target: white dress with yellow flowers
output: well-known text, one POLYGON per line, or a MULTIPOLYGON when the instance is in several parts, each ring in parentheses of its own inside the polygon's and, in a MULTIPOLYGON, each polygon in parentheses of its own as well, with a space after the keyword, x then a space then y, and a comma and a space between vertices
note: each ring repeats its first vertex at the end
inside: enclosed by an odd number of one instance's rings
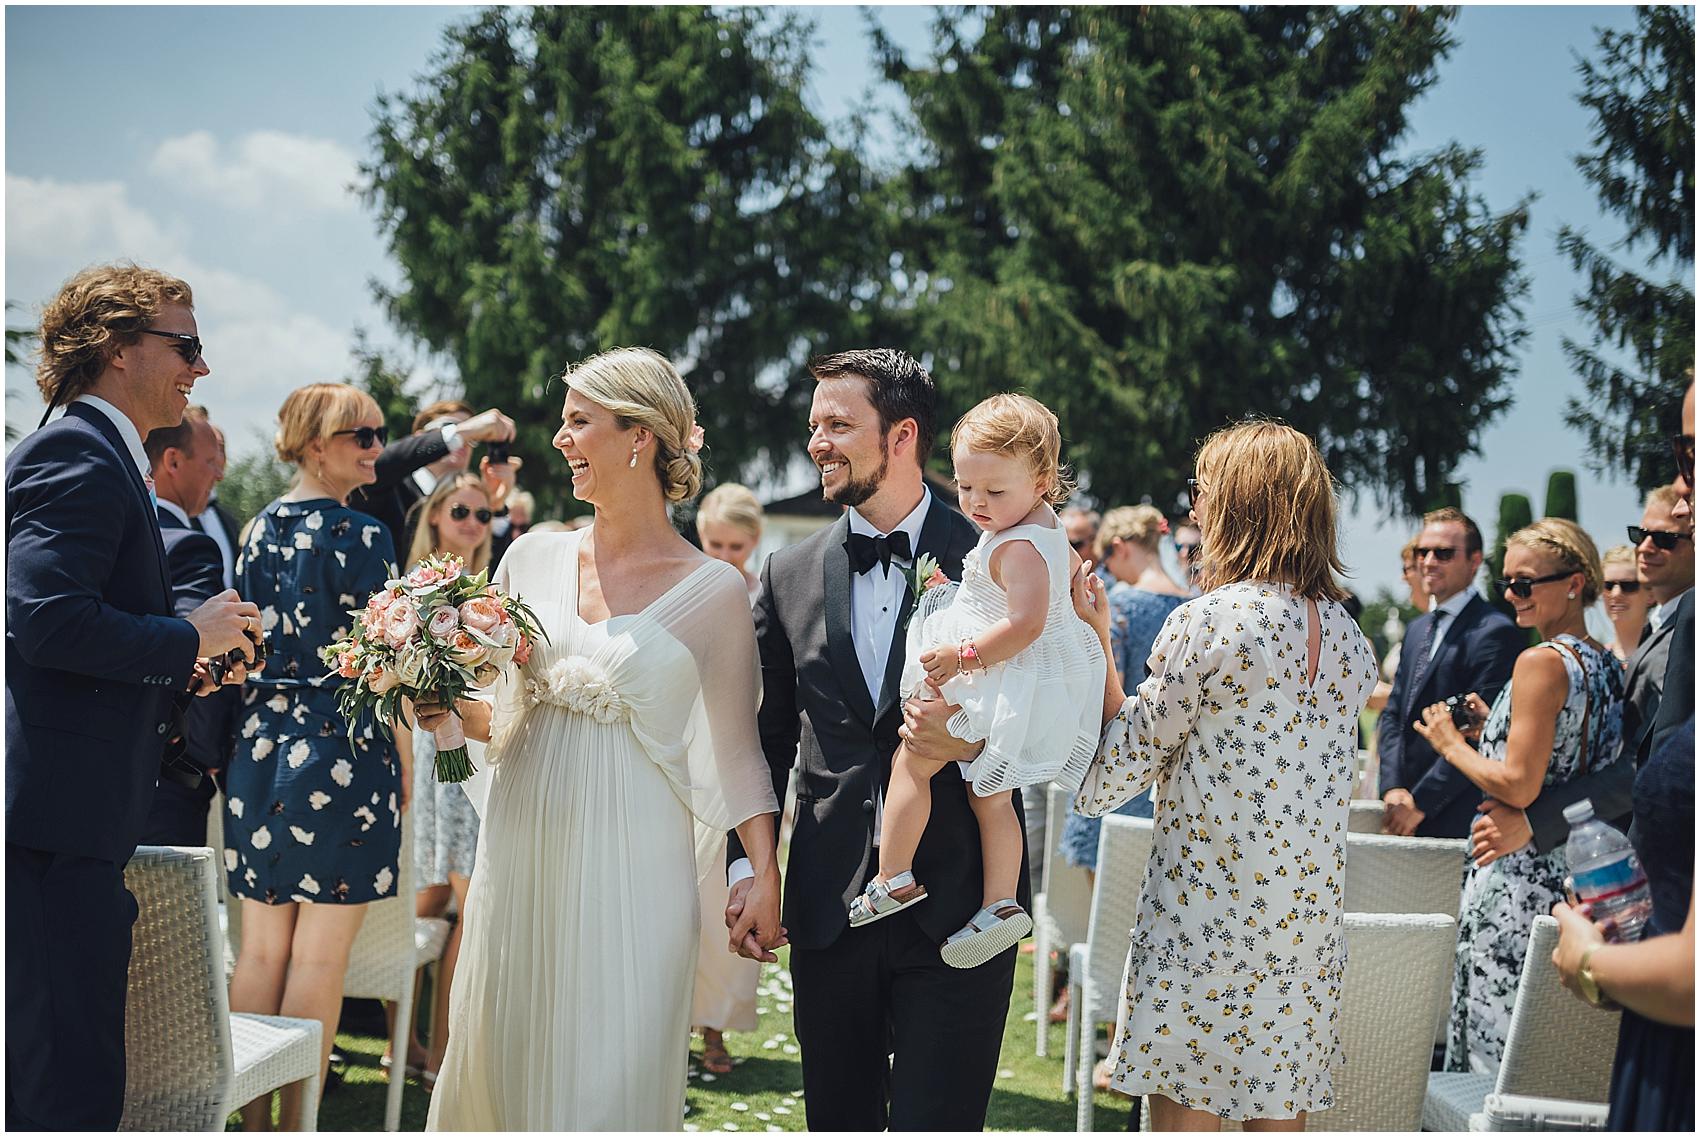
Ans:
POLYGON ((1108 724, 1077 801, 1079 812, 1097 817, 1156 782, 1153 854, 1146 868, 1124 986, 1125 1011, 1110 1056, 1113 1085, 1129 1095, 1157 1094, 1228 1119, 1283 1118, 1332 1106, 1332 1070, 1340 1061, 1338 1014, 1346 955, 1343 926, 1345 846, 1359 715, 1375 682, 1375 660, 1366 639, 1341 604, 1318 601, 1322 646, 1314 682, 1306 684, 1308 602, 1284 586, 1249 582, 1223 586, 1174 610, 1155 641, 1148 678, 1108 724))

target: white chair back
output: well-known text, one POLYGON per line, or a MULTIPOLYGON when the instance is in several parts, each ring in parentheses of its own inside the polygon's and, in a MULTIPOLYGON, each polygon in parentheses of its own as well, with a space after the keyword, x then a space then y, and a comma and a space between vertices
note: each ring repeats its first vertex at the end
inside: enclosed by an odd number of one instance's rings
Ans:
POLYGON ((1430 1019, 1410 1013, 1411 1008, 1431 1007, 1446 1000, 1451 984, 1456 933, 1455 918, 1441 914, 1367 914, 1348 911, 1344 917, 1348 955, 1341 1010, 1340 1037, 1345 1066, 1334 1071, 1334 1107, 1307 1118, 1307 1131, 1418 1131, 1431 1064, 1434 1034, 1430 1019))
POLYGON ((1087 869, 1073 866, 1056 853, 1075 795, 1073 791, 1053 783, 1047 789, 1046 838, 1046 856, 1042 873, 1043 890, 1046 900, 1046 913, 1055 925, 1053 947, 1066 951, 1068 946, 1086 940, 1093 893, 1092 880, 1087 869))
POLYGON ((1105 816, 1100 833, 1097 886, 1094 890, 1087 938, 1088 967, 1084 984, 1085 1000, 1081 1008, 1088 1022, 1115 1021, 1121 994, 1121 982, 1129 952, 1129 936, 1136 917, 1145 871, 1153 849, 1153 819, 1113 815, 1105 816))
POLYGON ((1385 804, 1378 800, 1351 800, 1349 804, 1349 813, 1348 830, 1355 833, 1381 833, 1385 810, 1385 804))
POLYGON ((216 913, 215 878, 219 870, 211 848, 141 847, 125 868, 125 884, 138 903, 138 916, 133 928, 125 1023, 127 1073, 122 1131, 222 1131, 234 1077, 234 1068, 221 934, 216 913))
POLYGON ((1348 832, 1346 851, 1345 904, 1347 912, 1370 913, 1442 913, 1457 918, 1466 861, 1466 840, 1391 836, 1377 833, 1348 832))
POLYGON ((1622 1014, 1587 1006, 1562 987, 1551 958, 1558 941, 1558 924, 1551 915, 1539 915, 1534 922, 1495 1089, 1497 1094, 1606 1103, 1622 1014))

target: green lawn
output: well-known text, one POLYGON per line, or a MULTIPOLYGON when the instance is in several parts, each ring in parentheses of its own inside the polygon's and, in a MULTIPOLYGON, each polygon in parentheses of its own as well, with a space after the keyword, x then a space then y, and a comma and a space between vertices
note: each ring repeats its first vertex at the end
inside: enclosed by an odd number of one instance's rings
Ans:
MULTIPOLYGON (((782 963, 764 968, 759 991, 760 1030, 726 1037, 736 1065, 732 1073, 718 1078, 701 1072, 693 1059, 687 1093, 687 1131, 801 1131, 805 1128, 800 1065, 791 1022, 790 978, 782 963)), ((1007 1131, 1072 1131, 1075 1114, 1074 1102, 1060 1092, 1064 1027, 1050 1026, 1050 1057, 1042 1060, 1033 1055, 1032 956, 1025 952, 1019 957, 1011 1010, 1006 1026, 999 1073, 988 1112, 988 1129, 1007 1131)), ((347 1059, 342 1081, 324 1101, 318 1127, 328 1131, 381 1130, 387 1084, 378 1060, 384 1045, 381 1036, 344 1032, 338 1034, 338 1049, 347 1059)), ((1100 1130, 1125 1130, 1129 1112, 1127 1100, 1099 1093, 1094 1126, 1100 1130)), ((412 1079, 403 1092, 402 1130, 423 1130, 429 1098, 412 1079)))

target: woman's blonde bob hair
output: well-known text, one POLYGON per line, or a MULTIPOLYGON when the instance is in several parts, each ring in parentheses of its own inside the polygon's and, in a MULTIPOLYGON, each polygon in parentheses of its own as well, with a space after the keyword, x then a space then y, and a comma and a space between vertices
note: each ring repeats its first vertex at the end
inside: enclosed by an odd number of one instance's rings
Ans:
POLYGON ((278 414, 279 427, 274 438, 274 446, 278 459, 298 466, 306 460, 308 448, 313 442, 330 438, 333 433, 350 428, 363 418, 378 417, 381 421, 381 411, 371 395, 347 383, 315 383, 296 389, 287 396, 278 414))
POLYGON ((705 522, 729 525, 742 531, 755 541, 760 541, 764 522, 764 512, 755 494, 745 486, 737 483, 723 483, 705 495, 698 508, 698 526, 705 522))
POLYGON ((1299 597, 1340 602, 1347 596, 1335 578, 1344 571, 1337 553, 1337 508, 1334 481, 1312 439, 1288 425, 1274 420, 1249 420, 1215 431, 1201 443, 1195 463, 1199 488, 1193 508, 1200 522, 1206 554, 1202 583, 1206 591, 1243 580, 1290 584, 1299 597))
POLYGON ((1028 465, 1037 481, 1046 486, 1045 498, 1054 508, 1065 504, 1075 491, 1074 482, 1060 462, 1061 437, 1057 416, 1041 403, 1025 395, 1006 393, 989 397, 973 407, 954 425, 951 445, 964 447, 973 452, 1002 454, 1022 460, 1028 465))
POLYGON ((1579 572, 1584 578, 1582 597, 1584 606, 1592 605, 1600 593, 1603 582, 1603 568, 1596 546, 1587 533, 1577 524, 1566 519, 1547 517, 1513 533, 1507 540, 1507 547, 1515 545, 1544 556, 1553 564, 1555 571, 1579 572))
POLYGON ((1114 508, 1104 515, 1094 541, 1093 556, 1101 564, 1117 540, 1136 545, 1150 553, 1158 553, 1161 536, 1167 531, 1166 519, 1160 510, 1147 504, 1114 508))
MULTIPOLYGON (((454 494, 466 489, 476 490, 489 504, 489 492, 479 475, 468 471, 463 471, 451 477, 442 479, 432 493, 415 505, 413 511, 417 519, 405 564, 410 568, 426 557, 442 551, 441 539, 437 527, 430 519, 454 494)), ((475 574, 490 564, 493 544, 492 525, 486 524, 484 537, 473 553, 472 560, 466 567, 468 572, 475 574)))
POLYGON ((614 414, 619 430, 640 426, 650 431, 655 440, 653 464, 665 498, 671 502, 687 501, 698 493, 701 483, 701 462, 688 445, 696 423, 696 407, 687 386, 670 361, 652 349, 627 347, 600 353, 572 366, 563 374, 567 387, 614 414))

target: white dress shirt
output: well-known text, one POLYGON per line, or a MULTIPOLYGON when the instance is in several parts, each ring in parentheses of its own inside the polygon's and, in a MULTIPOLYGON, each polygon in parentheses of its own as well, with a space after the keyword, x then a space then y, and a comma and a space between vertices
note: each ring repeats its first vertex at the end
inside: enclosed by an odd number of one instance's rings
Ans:
POLYGON ((177 519, 187 528, 193 528, 186 511, 174 501, 159 497, 157 501, 157 506, 164 509, 177 519))
POLYGON ((219 547, 222 565, 224 588, 234 588, 235 579, 234 572, 235 551, 234 544, 237 535, 228 533, 216 507, 216 499, 209 499, 207 508, 197 516, 203 531, 212 538, 219 547))
POLYGON ((1442 603, 1430 607, 1436 622, 1435 631, 1430 645, 1429 658, 1431 662, 1457 616, 1470 601, 1473 595, 1473 588, 1466 587, 1442 603))
POLYGON ((104 399, 86 393, 76 397, 73 402, 86 404, 98 410, 110 420, 119 432, 145 482, 150 477, 151 465, 146 455, 140 432, 132 420, 115 406, 104 399))
MULTIPOLYGON (((877 709, 883 689, 884 677, 905 591, 910 586, 906 573, 913 561, 893 558, 889 569, 876 564, 865 573, 852 574, 850 622, 853 642, 864 682, 877 709)), ((912 551, 917 549, 920 533, 930 505, 931 494, 923 489, 921 501, 895 528, 883 534, 851 507, 848 516, 850 534, 886 536, 899 531, 907 533, 912 551)), ((728 888, 755 875, 749 859, 741 857, 728 868, 728 888)), ((883 819, 883 793, 877 784, 872 794, 875 805, 873 841, 878 847, 883 819)))

